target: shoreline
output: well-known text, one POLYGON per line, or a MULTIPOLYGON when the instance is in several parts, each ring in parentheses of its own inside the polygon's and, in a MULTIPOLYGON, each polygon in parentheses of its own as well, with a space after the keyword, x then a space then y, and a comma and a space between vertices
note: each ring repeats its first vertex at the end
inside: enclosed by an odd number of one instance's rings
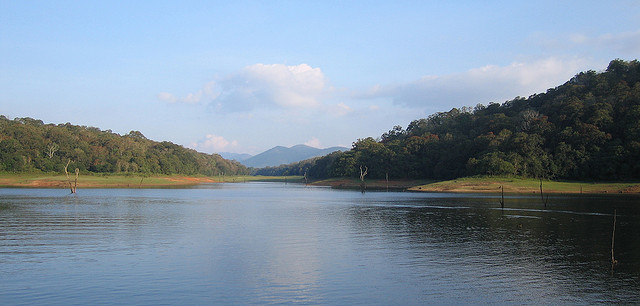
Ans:
MULTIPOLYGON (((205 177, 171 176, 152 176, 148 177, 138 176, 114 175, 101 176, 95 175, 81 175, 78 178, 77 189, 90 188, 155 188, 184 187, 196 185, 204 183, 216 183, 221 182, 211 178, 205 177)), ((62 175, 54 175, 20 174, 16 175, 10 174, 4 174, 0 176, 0 188, 40 188, 63 189, 70 188, 66 176, 62 175)))
MULTIPOLYGON (((426 192, 448 192, 471 193, 500 193, 502 188, 504 188, 504 192, 510 194, 540 194, 541 180, 521 178, 487 177, 469 177, 417 186, 410 188, 411 191, 426 192)), ((636 182, 594 182, 560 181, 542 180, 542 192, 545 194, 640 194, 640 183, 636 182)))
MULTIPOLYGON (((387 181, 383 179, 381 180, 365 180, 365 189, 370 190, 385 190, 387 189, 397 191, 406 191, 421 184, 425 184, 434 181, 426 180, 391 180, 387 181)), ((359 190, 361 182, 355 178, 331 178, 312 182, 308 185, 317 186, 323 186, 330 187, 334 189, 355 189, 359 190)))
MULTIPOLYGON (((106 188, 184 188, 204 184, 230 183, 256 181, 274 181, 278 182, 295 181, 299 181, 300 177, 295 176, 281 177, 255 176, 218 176, 214 177, 198 176, 174 175, 154 175, 150 176, 117 174, 81 174, 78 179, 77 185, 77 189, 106 188)), ((69 189, 70 187, 66 176, 61 174, 33 173, 16 174, 10 173, 0 173, 0 188, 36 188, 69 189)), ((74 177, 71 178, 73 184, 74 177)))
MULTIPOLYGON (((523 178, 493 177, 467 177, 446 181, 404 180, 388 181, 388 190, 417 192, 450 193, 489 193, 500 194, 503 187, 506 194, 540 194, 540 180, 523 178)), ((640 182, 594 182, 560 181, 542 180, 543 194, 629 194, 640 195, 640 182)), ((354 178, 337 178, 313 182, 312 185, 321 186, 327 186, 338 189, 360 189, 360 181, 354 178)), ((387 190, 387 180, 365 180, 366 189, 375 190, 387 190)))
MULTIPOLYGON (((540 180, 514 177, 467 177, 445 181, 423 180, 365 180, 365 190, 385 190, 419 192, 448 193, 500 193, 503 187, 506 194, 540 194, 540 180)), ((302 182, 302 177, 233 176, 219 177, 173 175, 142 176, 111 174, 105 175, 81 174, 78 180, 77 189, 90 188, 184 188, 201 184, 231 183, 255 181, 302 182)), ((590 182, 542 180, 544 194, 627 194, 640 195, 640 182, 590 182)), ((2 173, 0 177, 0 188, 41 188, 64 189, 69 188, 69 184, 65 175, 55 174, 20 174, 2 173)), ((312 182, 308 185, 315 186, 324 186, 336 189, 348 189, 359 190, 361 182, 355 178, 332 178, 312 182)))

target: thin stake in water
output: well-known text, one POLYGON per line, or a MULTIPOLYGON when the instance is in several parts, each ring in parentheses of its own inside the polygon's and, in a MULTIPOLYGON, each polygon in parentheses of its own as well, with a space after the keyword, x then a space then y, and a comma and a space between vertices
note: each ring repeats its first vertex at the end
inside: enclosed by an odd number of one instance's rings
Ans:
POLYGON ((612 268, 619 262, 615 259, 614 254, 615 234, 615 231, 617 215, 616 209, 614 209, 614 215, 613 230, 612 234, 611 251, 611 260, 612 268))

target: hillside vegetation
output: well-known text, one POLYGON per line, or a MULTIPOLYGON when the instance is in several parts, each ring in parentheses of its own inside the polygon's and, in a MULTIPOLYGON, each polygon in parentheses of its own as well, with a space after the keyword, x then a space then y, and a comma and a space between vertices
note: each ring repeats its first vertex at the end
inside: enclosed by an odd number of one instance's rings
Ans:
POLYGON ((17 118, 11 121, 4 116, 0 116, 0 172, 62 172, 66 164, 70 162, 69 169, 77 168, 83 172, 105 173, 158 174, 171 175, 175 174, 212 176, 224 174, 228 175, 247 174, 249 169, 237 162, 226 160, 216 154, 212 155, 198 152, 167 141, 158 142, 147 139, 141 132, 134 131, 122 136, 109 130, 103 131, 94 127, 79 126, 70 124, 45 124, 40 120, 29 118, 17 118))
POLYGON ((604 72, 587 71, 578 74, 563 85, 526 98, 518 97, 502 104, 494 103, 454 109, 411 122, 406 129, 396 126, 377 139, 369 138, 356 140, 350 151, 334 154, 278 168, 278 172, 288 175, 302 175, 306 172, 313 178, 342 177, 359 177, 361 165, 368 170, 367 178, 376 179, 384 178, 433 179, 448 179, 473 175, 510 176, 580 180, 640 180, 640 63, 636 61, 613 60, 604 72))

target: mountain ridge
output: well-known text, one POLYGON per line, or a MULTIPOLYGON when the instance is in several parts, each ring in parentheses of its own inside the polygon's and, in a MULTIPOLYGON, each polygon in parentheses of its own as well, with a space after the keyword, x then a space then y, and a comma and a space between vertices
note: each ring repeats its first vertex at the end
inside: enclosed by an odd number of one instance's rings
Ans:
POLYGON ((336 151, 345 151, 349 148, 337 146, 323 149, 316 148, 302 144, 298 144, 290 147, 277 146, 258 154, 244 160, 240 161, 244 166, 258 168, 277 166, 284 164, 288 164, 315 157, 326 155, 336 151))
POLYGON ((240 153, 224 152, 220 152, 216 154, 218 154, 224 158, 230 160, 234 160, 240 162, 247 159, 252 157, 253 155, 245 153, 240 153))

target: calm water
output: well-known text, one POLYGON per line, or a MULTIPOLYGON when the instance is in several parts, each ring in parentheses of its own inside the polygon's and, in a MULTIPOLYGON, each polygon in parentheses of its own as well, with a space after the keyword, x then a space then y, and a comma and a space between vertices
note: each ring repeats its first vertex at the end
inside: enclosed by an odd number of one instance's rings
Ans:
POLYGON ((69 195, 62 189, 0 189, 0 304, 247 304, 280 303, 329 304, 398 304, 457 303, 545 304, 640 303, 640 198, 617 196, 550 197, 547 210, 537 197, 508 197, 503 211, 495 195, 470 195, 343 191, 277 183, 207 185, 192 189, 81 189, 78 195, 69 195), (612 270, 610 264, 614 206, 617 210, 615 254, 620 263, 612 270))

